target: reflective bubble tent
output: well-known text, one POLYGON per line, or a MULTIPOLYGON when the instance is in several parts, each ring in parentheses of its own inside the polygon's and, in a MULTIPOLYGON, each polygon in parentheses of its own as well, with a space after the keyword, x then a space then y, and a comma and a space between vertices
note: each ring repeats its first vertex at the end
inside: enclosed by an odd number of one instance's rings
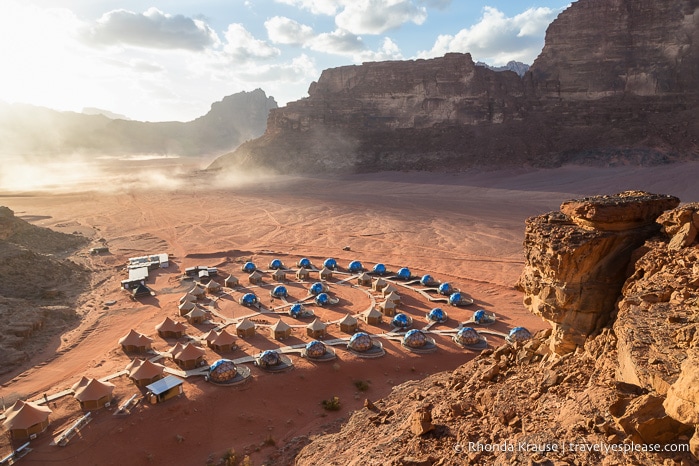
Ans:
POLYGON ((265 350, 255 359, 255 365, 268 371, 282 371, 291 368, 293 365, 290 359, 286 356, 274 350, 265 350))
POLYGON ((473 322, 481 325, 489 325, 495 322, 496 318, 494 313, 487 311, 483 309, 477 309, 474 313, 472 318, 473 322))
POLYGON ((244 264, 241 269, 243 272, 250 273, 254 272, 257 269, 255 264, 254 263, 249 261, 244 264))
POLYGON ((336 259, 332 258, 328 258, 324 260, 323 265, 325 267, 332 270, 336 269, 338 265, 336 259))
POLYGON ((253 293, 245 293, 240 299, 240 304, 247 306, 251 306, 257 303, 259 301, 258 300, 257 296, 253 293))
POLYGON ((248 379, 250 373, 250 369, 244 366, 237 366, 232 360, 226 359, 219 359, 210 365, 206 376, 206 380, 215 384, 224 385, 233 385, 241 383, 248 379))
POLYGON ((372 269, 372 272, 376 274, 382 275, 386 273, 387 270, 385 264, 381 263, 377 263, 372 269))
POLYGON ((448 317, 447 313, 442 309, 438 307, 432 309, 427 313, 427 317, 428 321, 439 323, 443 323, 447 321, 448 317))
POLYGON ((435 284, 436 283, 434 279, 431 275, 427 274, 426 274, 422 276, 420 280, 420 284, 424 286, 430 286, 435 284))
POLYGON ((437 349, 433 339, 427 336, 427 335, 424 331, 417 329, 412 329, 405 334, 401 342, 402 346, 413 352, 431 352, 437 349))
POLYGON ((443 282, 445 283, 441 283, 438 287, 438 293, 444 295, 448 295, 452 294, 453 290, 452 285, 447 282, 443 282))
POLYGON ((290 316, 296 318, 312 316, 313 312, 307 309, 300 303, 295 303, 290 307, 288 312, 290 316))
POLYGON ((481 335, 474 329, 470 327, 462 327, 453 338, 456 343, 461 346, 466 348, 475 349, 481 349, 487 347, 487 342, 485 338, 481 335))
POLYGON ((311 262, 307 257, 306 259, 305 257, 298 260, 297 266, 303 268, 311 268, 311 262))
POLYGON ((403 280, 407 280, 411 278, 411 272, 408 267, 403 267, 398 270, 396 274, 399 279, 403 280))
POLYGON ((270 292, 271 296, 279 298, 285 297, 289 294, 285 286, 281 285, 277 285, 270 292))
POLYGON ((326 305, 330 303, 330 296, 326 293, 322 293, 318 294, 315 298, 315 303, 320 306, 322 306, 326 305))
POLYGON ((526 328, 522 327, 515 327, 510 330, 506 339, 509 343, 522 343, 528 341, 532 336, 530 332, 526 328))
POLYGON ((274 269, 275 270, 283 268, 284 266, 281 260, 279 259, 274 259, 270 262, 269 267, 270 269, 274 269))
POLYGON ((393 318, 391 322, 392 325, 400 329, 404 329, 408 328, 412 325, 413 321, 412 317, 411 317, 406 314, 402 313, 397 313, 393 318))
POLYGON ((361 262, 357 260, 356 260, 349 262, 348 268, 349 272, 355 273, 363 270, 363 267, 361 262))
POLYGON ((318 340, 313 340, 307 344, 302 352, 302 356, 307 358, 310 360, 322 361, 326 361, 334 359, 336 355, 333 349, 328 347, 322 342, 318 340))
POLYGON ((326 291, 327 290, 327 286, 321 282, 315 282, 310 286, 309 291, 309 293, 313 295, 318 295, 326 291))

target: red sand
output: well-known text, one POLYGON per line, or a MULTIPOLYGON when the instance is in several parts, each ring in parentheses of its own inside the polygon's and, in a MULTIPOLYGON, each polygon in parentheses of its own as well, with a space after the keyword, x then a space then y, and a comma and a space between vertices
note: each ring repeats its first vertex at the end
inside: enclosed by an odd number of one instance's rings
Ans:
MULTIPOLYGON (((206 189, 202 179, 193 179, 173 190, 133 190, 99 193, 4 195, 0 201, 20 215, 50 216, 34 223, 67 232, 80 231, 94 239, 106 238, 112 256, 81 256, 103 278, 77 310, 84 317, 81 326, 57 338, 45 352, 20 370, 1 377, 0 397, 9 400, 22 396, 33 400, 68 388, 82 376, 101 377, 122 370, 129 360, 116 342, 132 328, 155 339, 154 348, 164 351, 174 343, 159 338, 153 327, 166 316, 177 318, 176 300, 192 285, 178 280, 185 267, 197 265, 219 266, 224 279, 230 271, 246 284, 239 262, 251 259, 263 269, 275 256, 291 267, 303 255, 319 265, 325 257, 335 257, 342 266, 357 258, 368 268, 381 261, 392 271, 407 265, 415 275, 428 273, 469 293, 477 303, 467 309, 443 306, 451 320, 434 328, 455 327, 479 307, 496 312, 501 319, 494 329, 504 331, 519 324, 535 332, 545 324, 522 308, 522 295, 512 288, 523 266, 522 245, 525 218, 556 209, 564 199, 636 189, 677 195, 684 201, 699 200, 696 181, 699 163, 650 168, 594 168, 566 167, 555 170, 529 170, 455 174, 387 173, 336 178, 270 178, 228 189, 206 189), (171 268, 160 270, 151 285, 158 295, 138 304, 118 290, 126 257, 161 252, 174 254, 171 268), (41 363, 63 348, 71 348, 45 365, 41 363), (114 299, 118 303, 105 310, 102 303, 114 299)), ((337 347, 338 360, 331 363, 310 363, 292 354, 294 370, 272 375, 252 366, 252 380, 240 387, 215 387, 199 377, 185 380, 183 396, 154 406, 143 402, 127 417, 112 417, 113 409, 96 411, 94 419, 64 448, 49 445, 50 440, 81 415, 77 402, 69 395, 49 404, 54 411, 49 429, 31 444, 32 451, 24 461, 58 464, 203 464, 210 458, 216 463, 229 448, 249 453, 255 464, 262 464, 269 453, 297 436, 332 429, 367 398, 375 400, 388 394, 393 385, 459 366, 476 354, 459 348, 446 337, 437 336, 438 352, 424 355, 411 354, 394 341, 382 340, 388 353, 380 359, 359 359, 337 347), (336 412, 323 411, 320 401, 338 395, 343 408, 336 412), (354 386, 358 380, 370 381, 369 389, 363 393, 354 386)), ((342 301, 336 306, 313 309, 326 321, 365 310, 370 302, 365 293, 334 286, 342 301)), ((222 357, 236 358, 262 350, 310 340, 303 329, 295 329, 290 340, 279 343, 263 332, 239 344, 241 348, 222 357)), ((422 328, 425 314, 432 306, 417 294, 406 293, 404 309, 422 328)), ((113 379, 119 404, 139 390, 124 376, 113 379)), ((220 313, 233 318, 248 312, 230 299, 220 300, 220 313)), ((292 278, 289 291, 296 298, 306 293, 292 278)), ((264 304, 270 304, 268 288, 257 291, 264 304)), ((387 323, 378 328, 363 327, 372 333, 390 330, 387 323)), ((329 338, 347 336, 331 325, 329 338)), ((212 326, 188 327, 197 336, 212 326)), ((206 359, 210 362, 221 357, 208 349, 206 359)), ((490 346, 502 344, 502 339, 489 336, 490 346)), ((10 452, 6 437, 0 455, 10 452)), ((283 319, 290 324, 309 323, 288 318, 283 319)), ((259 317, 273 323, 274 317, 259 317)))

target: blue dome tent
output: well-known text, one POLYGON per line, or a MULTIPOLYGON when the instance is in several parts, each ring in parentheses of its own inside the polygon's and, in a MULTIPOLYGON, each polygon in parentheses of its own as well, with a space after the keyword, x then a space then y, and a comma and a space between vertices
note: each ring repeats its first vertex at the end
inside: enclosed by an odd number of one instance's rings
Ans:
POLYGON ((328 294, 323 292, 323 293, 318 294, 315 299, 316 304, 323 306, 329 303, 330 302, 330 298, 328 294))
POLYGON ((323 356, 327 351, 326 345, 322 342, 318 340, 314 340, 310 342, 305 346, 306 355, 310 358, 318 358, 323 356))
POLYGON ((441 323, 446 322, 448 318, 447 313, 442 310, 442 309, 438 307, 430 310, 430 311, 427 315, 428 320, 435 322, 441 323))
POLYGON ((356 351, 361 352, 367 351, 372 348, 373 342, 371 338, 367 333, 363 332, 358 332, 353 335, 350 339, 348 343, 348 348, 352 349, 356 351))
POLYGON ((373 273, 381 275, 385 274, 387 269, 386 270, 386 266, 382 263, 378 263, 372 268, 373 273))
POLYGON ((402 343, 406 346, 413 348, 417 348, 424 347, 427 343, 427 338, 424 332, 418 329, 412 329, 407 332, 404 337, 402 343))
POLYGON ((311 268, 311 261, 307 258, 303 257, 305 258, 302 258, 298 261, 297 266, 303 268, 311 268))
POLYGON ((327 286, 325 285, 321 282, 314 282, 309 289, 309 293, 313 295, 317 295, 327 290, 327 286))
POLYGON ((286 287, 282 285, 279 285, 275 286, 271 292, 270 291, 271 296, 279 298, 286 297, 288 294, 286 287))
POLYGON ((473 346, 482 345, 485 341, 483 337, 474 329, 470 327, 462 327, 457 333, 454 337, 454 341, 460 345, 465 346, 473 346))
POLYGON ((354 273, 359 272, 363 270, 363 267, 360 261, 356 260, 349 263, 348 268, 349 272, 354 273))
POLYGON ((434 284, 435 283, 434 279, 431 275, 427 274, 426 274, 422 276, 420 280, 420 284, 424 286, 429 286, 434 284))
POLYGON ((514 342, 519 343, 524 342, 531 339, 531 334, 526 328, 522 327, 513 327, 510 331, 506 339, 508 342, 512 343, 514 342))
POLYGON ((257 296, 253 293, 245 293, 240 299, 240 304, 247 306, 251 306, 257 303, 259 301, 258 300, 257 296))
POLYGON ((438 287, 438 293, 444 295, 450 295, 453 291, 452 286, 447 282, 443 282, 445 283, 441 283, 438 287))
POLYGON ((411 278, 411 274, 410 270, 406 267, 401 267, 397 272, 397 277, 402 280, 408 280, 411 278))
POLYGON ((246 262, 242 267, 242 271, 247 273, 251 273, 255 271, 256 269, 256 267, 254 263, 252 262, 246 262))
POLYGON ((411 326, 413 321, 411 317, 403 313, 399 313, 394 316, 391 322, 393 326, 401 329, 405 329, 411 326))
POLYGON ((333 269, 332 270, 336 269, 338 265, 336 260, 333 258, 328 258, 323 262, 323 266, 329 269, 333 269))
POLYGON ((279 259, 274 259, 270 262, 269 267, 271 269, 275 269, 273 270, 282 269, 284 266, 281 260, 279 259))
POLYGON ((455 292, 451 294, 450 295, 448 299, 449 300, 449 304, 453 306, 457 306, 461 304, 462 300, 462 296, 460 292, 455 292))

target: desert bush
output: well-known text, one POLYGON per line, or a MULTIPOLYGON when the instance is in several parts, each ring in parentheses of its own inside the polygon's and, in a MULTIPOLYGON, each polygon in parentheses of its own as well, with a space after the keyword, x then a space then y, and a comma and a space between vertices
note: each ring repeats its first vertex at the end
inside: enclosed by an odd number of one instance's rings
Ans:
POLYGON ((323 408, 328 411, 336 411, 340 409, 340 402, 339 397, 335 396, 331 398, 326 400, 323 400, 321 404, 322 404, 323 408))
POLYGON ((362 392, 367 391, 369 388, 369 381, 361 380, 357 380, 353 383, 357 389, 358 390, 362 392))

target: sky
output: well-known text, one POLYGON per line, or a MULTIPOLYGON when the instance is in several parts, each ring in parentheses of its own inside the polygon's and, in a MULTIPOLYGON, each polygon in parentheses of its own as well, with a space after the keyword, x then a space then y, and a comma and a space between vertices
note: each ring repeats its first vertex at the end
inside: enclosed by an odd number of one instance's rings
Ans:
POLYGON ((261 88, 280 105, 306 97, 310 83, 317 80, 324 69, 373 61, 442 57, 447 52, 470 52, 474 60, 498 66, 513 60, 531 64, 543 47, 546 28, 571 2, 556 0, 125 0, 3 0, 0 6, 0 101, 37 105, 59 110, 80 111, 86 107, 103 109, 140 121, 189 121, 208 112, 211 104, 230 94, 261 88))

